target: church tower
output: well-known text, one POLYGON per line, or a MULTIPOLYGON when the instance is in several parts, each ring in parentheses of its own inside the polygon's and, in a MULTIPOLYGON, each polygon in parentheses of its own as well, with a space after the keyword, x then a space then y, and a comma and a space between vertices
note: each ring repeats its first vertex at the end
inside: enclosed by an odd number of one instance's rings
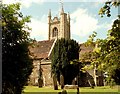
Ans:
POLYGON ((57 16, 52 19, 51 16, 51 10, 49 10, 48 17, 48 39, 50 40, 58 38, 59 39, 63 38, 68 39, 70 39, 70 14, 68 13, 69 14, 64 13, 64 11, 63 4, 61 8, 60 15, 59 14, 60 18, 57 17, 57 16))

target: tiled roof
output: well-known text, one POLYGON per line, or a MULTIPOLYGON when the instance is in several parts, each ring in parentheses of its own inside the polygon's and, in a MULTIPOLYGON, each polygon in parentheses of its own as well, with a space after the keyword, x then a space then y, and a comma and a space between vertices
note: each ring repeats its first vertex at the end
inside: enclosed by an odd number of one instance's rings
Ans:
POLYGON ((88 56, 90 53, 91 51, 92 53, 95 46, 95 44, 94 44, 90 46, 91 45, 87 46, 83 43, 84 44, 80 44, 80 49, 81 49, 79 53, 79 59, 86 62, 91 62, 91 58, 90 60, 89 56, 87 57, 84 57, 84 54, 86 56, 86 52, 88 56))
MULTIPOLYGON (((49 58, 48 55, 53 44, 55 40, 46 40, 42 41, 34 42, 34 45, 30 47, 30 51, 34 56, 34 58, 43 59, 49 58)), ((87 52, 92 52, 93 51, 93 47, 89 46, 85 46, 85 44, 83 43, 81 44, 80 45, 80 50, 81 48, 80 55, 81 55, 87 52)))
POLYGON ((87 46, 83 43, 84 44, 80 44, 80 49, 81 49, 80 53, 83 54, 88 52, 92 52, 93 51, 93 47, 91 46, 87 46))
POLYGON ((30 47, 30 51, 34 56, 34 58, 44 58, 44 59, 48 58, 48 55, 51 48, 54 42, 54 40, 46 40, 42 41, 39 41, 34 43, 34 47, 32 46, 30 47))

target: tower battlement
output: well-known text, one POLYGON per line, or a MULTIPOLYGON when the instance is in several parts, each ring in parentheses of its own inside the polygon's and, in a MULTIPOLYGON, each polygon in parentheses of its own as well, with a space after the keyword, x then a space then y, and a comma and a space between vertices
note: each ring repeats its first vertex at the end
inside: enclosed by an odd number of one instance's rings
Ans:
POLYGON ((68 39, 70 39, 70 15, 65 13, 64 12, 63 6, 60 13, 60 17, 54 17, 52 20, 51 10, 49 10, 48 17, 48 39, 50 40, 58 38, 59 39, 63 38, 68 39))

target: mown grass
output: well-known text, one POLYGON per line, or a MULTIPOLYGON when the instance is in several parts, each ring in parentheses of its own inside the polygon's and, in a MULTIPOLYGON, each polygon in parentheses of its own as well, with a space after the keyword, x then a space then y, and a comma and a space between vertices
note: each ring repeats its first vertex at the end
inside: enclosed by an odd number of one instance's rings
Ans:
MULTIPOLYGON (((119 92, 119 94, 120 94, 120 89, 119 91, 118 86, 113 86, 115 87, 111 88, 108 86, 103 86, 101 87, 96 87, 93 89, 89 87, 80 87, 79 89, 80 93, 78 94, 102 94, 100 93, 105 94, 118 94, 118 90, 119 92)), ((36 86, 25 86, 24 93, 22 94, 37 94, 35 93, 40 94, 59 94, 57 93, 62 91, 60 88, 60 86, 58 90, 54 90, 53 87, 45 87, 39 88, 36 86)), ((67 93, 68 94, 77 94, 77 89, 66 89, 67 93)))

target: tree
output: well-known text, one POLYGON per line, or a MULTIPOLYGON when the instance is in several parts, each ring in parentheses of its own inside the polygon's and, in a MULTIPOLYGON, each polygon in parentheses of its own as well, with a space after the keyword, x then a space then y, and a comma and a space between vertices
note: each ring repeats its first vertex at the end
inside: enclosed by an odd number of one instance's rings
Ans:
POLYGON ((64 84, 71 84, 71 83, 75 76, 77 76, 78 70, 78 63, 75 63, 75 61, 79 59, 79 48, 80 48, 78 43, 76 41, 72 40, 68 39, 70 40, 63 39, 59 39, 59 41, 58 39, 53 49, 51 57, 52 61, 52 73, 56 74, 56 75, 59 81, 60 74, 61 75, 63 75, 64 79, 64 84))
MULTIPOLYGON (((109 82, 114 80, 117 84, 120 84, 120 74, 119 76, 120 68, 120 54, 119 56, 120 50, 120 45, 119 47, 120 41, 120 15, 118 15, 118 17, 113 23, 112 27, 108 32, 108 37, 106 39, 102 40, 103 39, 98 39, 95 41, 93 41, 94 37, 94 36, 89 39, 88 38, 87 44, 90 44, 94 42, 94 43, 98 45, 96 50, 96 48, 95 47, 93 54, 94 57, 98 57, 95 59, 94 60, 100 63, 98 63, 98 68, 99 68, 105 72, 107 72, 108 76, 108 78, 109 82), (97 55, 96 53, 97 51, 97 55)), ((103 17, 103 15, 107 15, 107 17, 110 17, 111 16, 111 12, 110 12, 112 7, 117 7, 115 8, 119 7, 120 3, 120 2, 108 1, 110 2, 105 2, 105 5, 100 9, 99 14, 100 15, 103 17)))
POLYGON ((120 68, 120 44, 119 46, 120 42, 120 25, 119 27, 120 23, 120 16, 118 16, 118 18, 113 22, 112 29, 111 28, 108 32, 108 37, 105 39, 100 39, 94 40, 94 39, 96 36, 94 32, 89 38, 86 43, 86 45, 90 45, 88 46, 95 44, 97 44, 97 47, 94 48, 93 52, 85 54, 84 55, 83 59, 87 59, 86 58, 90 59, 92 63, 91 63, 92 65, 92 66, 96 63, 98 64, 98 68, 96 69, 101 70, 104 72, 107 72, 108 76, 108 78, 107 79, 110 84, 113 79, 115 83, 116 81, 116 84, 120 84, 120 74, 119 76, 120 68))
POLYGON ((33 66, 32 64, 32 60, 30 57, 30 53, 28 47, 30 44, 31 40, 29 37, 29 33, 27 32, 29 29, 28 25, 27 27, 26 24, 28 22, 30 22, 30 18, 29 16, 23 17, 22 13, 18 10, 20 10, 20 4, 10 4, 12 5, 1 4, 0 6, 2 10, 2 46, 2 93, 5 94, 21 94, 22 91, 24 86, 27 83, 29 75, 31 74, 33 66))
POLYGON ((100 14, 102 18, 104 16, 102 15, 107 15, 107 17, 110 17, 111 15, 111 8, 114 7, 119 7, 120 3, 119 0, 118 1, 116 0, 110 0, 112 1, 105 2, 104 6, 99 10, 99 16, 100 14))
MULTIPOLYGON (((120 68, 120 48, 119 43, 120 45, 120 16, 118 13, 118 18, 114 21, 112 27, 108 32, 108 36, 101 44, 101 57, 100 59, 104 66, 104 68, 108 73, 110 79, 114 79, 114 81, 118 84, 120 84, 120 74, 119 76, 120 68)), ((111 12, 110 12, 112 7, 114 7, 118 8, 120 5, 120 4, 119 0, 117 1, 118 0, 114 1, 105 2, 105 5, 100 9, 99 14, 100 15, 103 17, 103 15, 105 15, 106 13, 107 17, 109 17, 111 16, 111 12)))
POLYGON ((110 78, 113 78, 117 84, 120 84, 120 74, 119 76, 120 68, 120 53, 119 55, 120 51, 120 44, 119 46, 120 42, 120 25, 119 27, 120 23, 120 17, 119 15, 118 19, 117 19, 113 22, 112 29, 109 30, 109 34, 108 36, 101 45, 101 49, 100 52, 101 50, 101 55, 100 59, 103 64, 104 64, 104 68, 108 73, 110 78))

